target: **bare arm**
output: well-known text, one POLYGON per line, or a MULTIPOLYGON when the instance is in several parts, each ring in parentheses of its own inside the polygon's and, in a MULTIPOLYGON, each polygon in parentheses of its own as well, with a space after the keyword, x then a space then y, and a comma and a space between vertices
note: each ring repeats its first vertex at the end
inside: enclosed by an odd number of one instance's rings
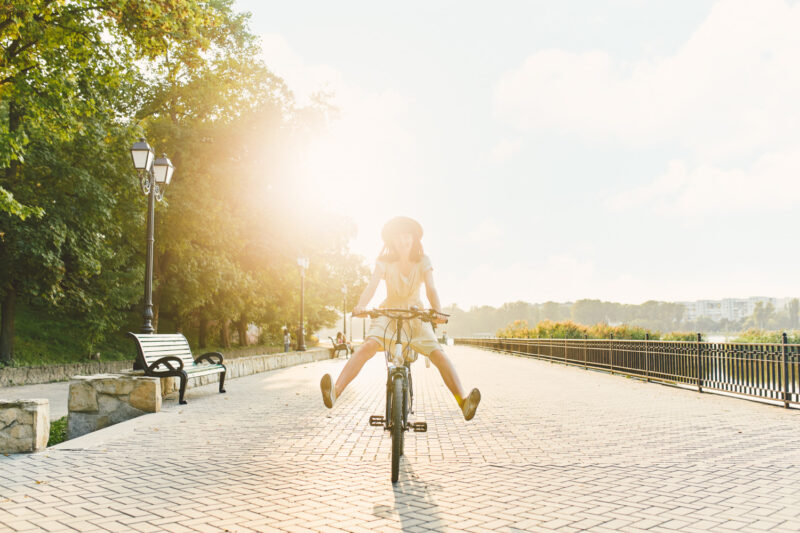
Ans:
POLYGON ((436 312, 441 312, 441 306, 439 296, 433 278, 433 271, 434 270, 430 269, 425 272, 426 295, 431 306, 436 312))
POLYGON ((354 314, 359 314, 359 312, 364 310, 373 297, 383 276, 383 273, 380 269, 380 267, 376 267, 372 274, 372 276, 367 286, 362 293, 357 305, 354 310, 354 314))

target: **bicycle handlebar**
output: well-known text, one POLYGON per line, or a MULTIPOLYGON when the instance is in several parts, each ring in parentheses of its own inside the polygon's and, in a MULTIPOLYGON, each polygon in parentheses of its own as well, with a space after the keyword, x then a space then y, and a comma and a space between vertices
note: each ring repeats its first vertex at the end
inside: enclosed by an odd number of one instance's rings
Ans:
POLYGON ((418 318, 424 321, 433 323, 439 318, 444 318, 444 323, 447 323, 447 319, 450 315, 438 312, 432 309, 423 310, 417 309, 387 308, 375 308, 377 309, 366 310, 362 313, 353 315, 354 317, 361 318, 366 317, 375 318, 383 316, 394 319, 410 320, 408 319, 418 318))

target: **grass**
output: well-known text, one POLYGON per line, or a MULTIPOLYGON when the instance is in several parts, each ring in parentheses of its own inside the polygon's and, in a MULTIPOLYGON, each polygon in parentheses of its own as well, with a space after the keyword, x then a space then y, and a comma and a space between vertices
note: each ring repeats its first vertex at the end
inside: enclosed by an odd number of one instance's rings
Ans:
POLYGON ((48 443, 48 447, 58 444, 67 440, 67 416, 64 416, 59 419, 52 421, 50 427, 50 431, 48 443))
MULTIPOLYGON (((14 366, 36 366, 85 362, 90 360, 90 353, 87 347, 85 327, 79 320, 52 314, 43 309, 27 305, 18 305, 15 315, 14 366)), ((121 334, 93 347, 91 352, 100 354, 101 360, 131 360, 136 356, 131 342, 121 334)))
MULTIPOLYGON (((14 359, 12 366, 23 367, 83 363, 90 361, 90 352, 87 347, 85 325, 77 319, 56 315, 34 306, 21 304, 17 306, 15 320, 14 359)), ((101 361, 127 360, 132 361, 136 356, 134 342, 125 336, 126 331, 139 331, 141 318, 138 312, 131 312, 129 321, 117 333, 110 335, 108 339, 92 348, 91 353, 98 354, 101 361)), ((212 346, 202 349, 196 347, 196 339, 187 333, 194 355, 217 351, 222 352, 226 359, 281 352, 282 345, 233 346, 229 349, 212 346)), ((159 326, 160 332, 173 332, 175 326, 169 320, 162 320, 159 326)), ((306 345, 310 347, 314 344, 309 341, 306 345)))

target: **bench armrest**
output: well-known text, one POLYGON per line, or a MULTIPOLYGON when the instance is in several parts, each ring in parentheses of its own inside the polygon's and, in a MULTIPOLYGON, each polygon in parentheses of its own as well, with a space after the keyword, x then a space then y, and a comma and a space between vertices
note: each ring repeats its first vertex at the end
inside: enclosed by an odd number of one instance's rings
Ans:
POLYGON ((195 364, 205 361, 207 361, 212 364, 223 364, 223 355, 218 352, 210 352, 204 354, 200 356, 195 359, 195 364))
POLYGON ((172 371, 182 371, 184 367, 184 363, 179 357, 173 356, 167 356, 161 358, 149 365, 148 370, 152 372, 153 371, 158 371, 156 368, 162 364, 172 371), (172 363, 177 363, 178 365, 177 369, 173 367, 172 363))

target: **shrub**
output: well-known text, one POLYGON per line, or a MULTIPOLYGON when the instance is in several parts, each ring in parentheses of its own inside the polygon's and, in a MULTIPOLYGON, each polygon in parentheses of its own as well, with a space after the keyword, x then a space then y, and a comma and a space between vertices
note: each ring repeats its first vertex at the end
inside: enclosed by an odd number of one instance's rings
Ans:
MULTIPOLYGON (((732 340, 732 342, 749 343, 782 343, 782 331, 773 331, 763 330, 755 328, 751 328, 743 332, 740 332, 738 336, 732 340)), ((800 344, 800 331, 791 331, 787 333, 787 341, 791 344, 800 344)))
POLYGON ((689 332, 671 332, 666 334, 662 338, 662 340, 671 341, 697 341, 697 333, 689 332))
POLYGON ((64 416, 59 419, 52 421, 50 427, 50 432, 48 442, 48 446, 53 446, 67 440, 66 434, 67 428, 67 417, 64 416))

